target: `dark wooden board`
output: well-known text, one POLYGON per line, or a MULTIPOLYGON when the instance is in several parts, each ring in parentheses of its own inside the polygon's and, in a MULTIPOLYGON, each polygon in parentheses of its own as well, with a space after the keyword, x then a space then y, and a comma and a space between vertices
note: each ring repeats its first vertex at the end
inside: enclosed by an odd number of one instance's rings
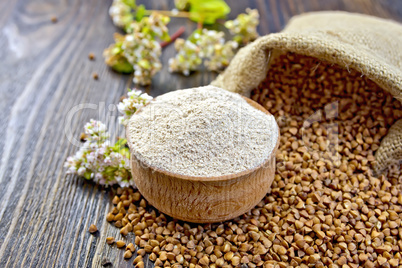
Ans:
MULTIPOLYGON (((132 263, 123 260, 123 252, 105 244, 105 237, 110 236, 120 237, 117 229, 105 221, 105 216, 111 206, 111 192, 71 175, 65 175, 63 164, 67 156, 75 152, 78 148, 72 140, 77 138, 84 124, 91 118, 100 119, 112 125, 116 121, 117 111, 115 105, 131 84, 131 77, 117 74, 109 70, 103 62, 102 52, 113 40, 113 34, 116 30, 107 13, 112 0, 68 0, 62 1, 46 0, 11 0, 0 2, 0 160, 0 267, 99 267, 103 257, 109 258, 116 267, 132 267, 132 263), (97 236, 90 235, 87 230, 93 222, 100 230, 97 236), (91 51, 96 55, 96 61, 89 61, 87 57, 91 51), (93 72, 99 73, 99 81, 94 81, 91 76, 93 72), (59 19, 57 23, 50 22, 53 15, 59 19), (81 104, 92 104, 84 109, 81 104)), ((233 11, 229 17, 233 18, 247 7, 258 8, 261 15, 260 35, 280 31, 291 16, 304 12, 323 10, 343 10, 362 13, 402 21, 402 1, 396 0, 313 0, 309 1, 293 0, 227 0, 233 11)), ((205 85, 215 78, 216 74, 203 71, 197 72, 188 77, 168 73, 167 60, 174 55, 174 46, 168 46, 163 53, 162 60, 165 64, 161 72, 155 77, 153 85, 145 89, 155 96, 176 89, 205 85)), ((186 26, 188 35, 197 25, 185 19, 173 19, 169 26, 172 33, 182 25, 186 26)), ((142 1, 149 9, 173 9, 173 1, 142 1)), ((152 262, 146 261, 147 267, 152 267, 152 262)))

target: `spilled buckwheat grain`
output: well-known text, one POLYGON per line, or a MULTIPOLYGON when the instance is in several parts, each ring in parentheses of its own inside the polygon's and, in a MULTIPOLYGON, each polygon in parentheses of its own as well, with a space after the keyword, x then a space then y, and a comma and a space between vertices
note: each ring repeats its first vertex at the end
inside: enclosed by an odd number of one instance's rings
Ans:
POLYGON ((174 220, 157 211, 146 202, 135 189, 118 189, 113 201, 115 206, 106 219, 116 226, 135 234, 135 244, 140 247, 134 264, 143 268, 142 256, 148 253, 156 267, 345 267, 397 267, 402 265, 402 202, 400 166, 393 166, 386 176, 373 177, 374 153, 393 122, 402 117, 401 104, 373 83, 353 70, 349 71, 313 59, 288 53, 277 58, 272 64, 268 76, 252 94, 252 98, 266 107, 276 118, 281 130, 280 146, 278 150, 276 175, 270 191, 255 208, 238 218, 218 224, 191 224, 174 220))

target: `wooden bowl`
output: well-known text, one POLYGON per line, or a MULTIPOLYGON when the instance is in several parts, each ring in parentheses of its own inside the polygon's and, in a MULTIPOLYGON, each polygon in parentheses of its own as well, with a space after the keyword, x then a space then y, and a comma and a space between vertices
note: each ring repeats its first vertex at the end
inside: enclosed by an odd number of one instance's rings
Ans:
MULTIPOLYGON (((162 212, 174 218, 190 222, 203 223, 219 222, 231 219, 241 215, 248 211, 258 204, 267 193, 273 181, 275 172, 275 156, 279 141, 279 129, 276 123, 278 137, 276 144, 270 156, 258 167, 238 173, 214 177, 186 176, 165 171, 152 166, 147 165, 135 157, 135 153, 131 152, 131 165, 133 178, 140 192, 150 204, 162 212)), ((267 114, 271 114, 262 107, 262 106, 250 99, 243 97, 249 104, 267 114)), ((129 141, 129 134, 127 138, 129 141)))

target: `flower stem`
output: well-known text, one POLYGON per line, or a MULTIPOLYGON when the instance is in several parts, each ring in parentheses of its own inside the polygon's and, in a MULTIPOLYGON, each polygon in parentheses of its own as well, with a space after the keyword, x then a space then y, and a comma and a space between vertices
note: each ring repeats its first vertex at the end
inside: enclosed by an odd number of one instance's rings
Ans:
POLYGON ((199 30, 203 28, 203 23, 201 19, 200 21, 198 21, 197 25, 197 29, 199 29, 199 30))
POLYGON ((171 36, 169 41, 165 41, 160 43, 161 47, 163 48, 167 46, 168 45, 173 42, 185 32, 185 28, 186 27, 182 26, 171 36))
POLYGON ((173 17, 185 18, 189 18, 191 13, 183 11, 174 12, 166 10, 146 10, 145 13, 146 15, 150 15, 152 12, 156 12, 166 16, 173 17))

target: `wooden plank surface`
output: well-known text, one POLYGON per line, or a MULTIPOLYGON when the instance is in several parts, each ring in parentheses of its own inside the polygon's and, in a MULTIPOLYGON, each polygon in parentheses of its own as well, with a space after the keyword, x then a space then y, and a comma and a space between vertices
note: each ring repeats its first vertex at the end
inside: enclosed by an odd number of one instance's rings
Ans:
MULTIPOLYGON (((0 2, 0 115, 0 267, 100 267, 102 258, 108 257, 116 267, 132 267, 131 262, 123 261, 123 252, 107 245, 104 238, 108 236, 120 237, 117 229, 105 221, 105 216, 111 205, 111 192, 77 177, 65 174, 63 164, 67 156, 78 150, 72 137, 76 139, 85 123, 91 118, 100 119, 115 127, 117 112, 115 105, 131 83, 131 76, 115 74, 103 63, 102 52, 113 40, 113 34, 116 30, 107 14, 111 1, 85 0, 46 1, 42 0, 11 0, 0 2), (91 223, 95 223, 100 231, 95 237, 86 231, 91 223), (89 61, 87 57, 90 52, 96 55, 96 61, 89 61), (90 77, 96 71, 100 77, 97 82, 90 77), (53 15, 59 19, 57 23, 50 22, 53 15)), ((247 7, 258 8, 261 16, 259 31, 261 35, 281 30, 291 16, 304 12, 323 10, 343 10, 362 13, 402 21, 402 1, 396 0, 342 0, 245 0, 241 1, 227 0, 233 11, 228 18, 233 18, 247 7)), ((163 53, 162 60, 165 64, 162 70, 154 79, 153 85, 145 89, 155 96, 176 89, 205 85, 215 78, 216 74, 203 71, 197 72, 189 77, 168 74, 167 60, 174 55, 174 46, 168 46, 163 53)), ((158 0, 141 1, 150 9, 173 9, 173 1, 158 0)), ((185 19, 173 19, 169 26, 172 32, 185 24, 187 36, 197 26, 185 19)), ((152 267, 152 262, 146 261, 147 267, 152 267)))

